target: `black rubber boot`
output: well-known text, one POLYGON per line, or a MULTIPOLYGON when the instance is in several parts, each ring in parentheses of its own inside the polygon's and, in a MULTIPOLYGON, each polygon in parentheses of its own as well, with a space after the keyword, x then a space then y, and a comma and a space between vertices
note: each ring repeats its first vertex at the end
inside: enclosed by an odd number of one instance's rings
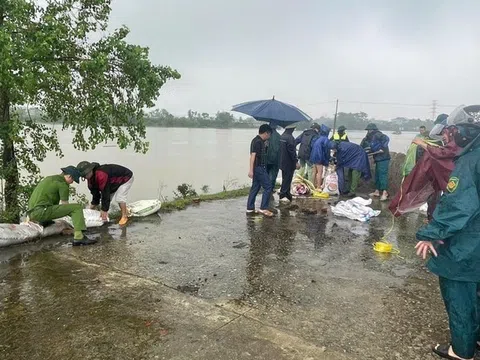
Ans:
POLYGON ((97 241, 96 239, 92 239, 84 238, 81 240, 72 240, 72 246, 81 246, 92 245, 97 243, 97 241))

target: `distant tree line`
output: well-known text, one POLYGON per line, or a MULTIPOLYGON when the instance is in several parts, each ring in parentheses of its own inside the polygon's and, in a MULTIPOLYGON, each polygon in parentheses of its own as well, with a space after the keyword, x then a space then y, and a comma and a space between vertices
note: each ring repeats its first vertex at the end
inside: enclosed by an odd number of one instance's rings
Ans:
MULTIPOLYGON (((146 115, 145 120, 146 126, 155 127, 174 127, 197 128, 256 128, 261 124, 251 117, 243 118, 237 118, 228 112, 217 112, 215 116, 205 113, 200 113, 195 111, 189 110, 187 116, 177 117, 165 110, 156 109, 146 115)), ((400 117, 395 118, 391 120, 377 120, 373 118, 369 118, 367 114, 363 112, 355 113, 347 113, 341 112, 337 114, 336 127, 343 125, 350 130, 364 130, 368 123, 372 122, 377 124, 380 130, 393 131, 397 130, 406 131, 416 131, 422 125, 430 129, 433 125, 432 120, 411 119, 400 117)), ((329 117, 321 117, 314 120, 315 123, 324 124, 332 128, 334 123, 334 119, 329 117)), ((298 123, 297 129, 302 130, 307 128, 312 124, 308 122, 298 123)))
MULTIPOLYGON (((235 117, 231 112, 218 112, 213 116, 207 113, 202 113, 190 110, 188 111, 187 116, 176 116, 163 109, 162 110, 156 109, 146 114, 144 118, 145 125, 148 127, 170 127, 193 128, 219 128, 223 129, 232 128, 257 128, 261 123, 250 117, 235 117)), ((389 120, 378 120, 370 117, 365 112, 351 113, 338 112, 337 116, 336 127, 343 125, 349 130, 364 130, 368 123, 372 122, 376 124, 380 130, 391 131, 401 130, 402 131, 417 131, 420 126, 426 126, 428 130, 434 126, 432 120, 412 119, 403 117, 399 117, 389 120)), ((18 110, 21 118, 30 118, 38 122, 43 122, 40 112, 34 109, 30 109, 29 116, 25 110, 18 110)), ((314 122, 326 125, 333 129, 334 120, 333 117, 321 117, 313 120, 314 122)), ((297 124, 297 130, 304 130, 311 126, 312 122, 303 122, 297 124)))
POLYGON ((252 128, 256 127, 260 124, 252 118, 235 118, 230 112, 217 112, 214 117, 207 113, 200 113, 195 111, 189 110, 187 116, 177 117, 170 113, 165 109, 159 110, 157 109, 147 114, 144 120, 146 126, 155 127, 173 127, 196 128, 252 128))

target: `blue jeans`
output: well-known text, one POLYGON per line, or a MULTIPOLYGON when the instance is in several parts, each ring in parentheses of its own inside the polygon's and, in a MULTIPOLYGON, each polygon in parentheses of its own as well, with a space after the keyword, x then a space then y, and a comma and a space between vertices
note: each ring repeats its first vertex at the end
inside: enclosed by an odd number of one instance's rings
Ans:
POLYGON ((269 206, 270 197, 273 189, 271 181, 268 173, 265 167, 258 166, 254 168, 252 184, 248 198, 247 206, 247 210, 254 210, 256 197, 261 188, 263 188, 263 192, 260 210, 267 210, 269 206))

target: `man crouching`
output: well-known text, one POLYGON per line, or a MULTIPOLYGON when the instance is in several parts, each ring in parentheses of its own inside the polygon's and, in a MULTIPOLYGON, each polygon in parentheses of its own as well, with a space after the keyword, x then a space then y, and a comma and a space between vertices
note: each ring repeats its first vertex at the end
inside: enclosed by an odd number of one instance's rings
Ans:
POLYGON ((28 208, 27 213, 31 221, 38 222, 43 225, 55 219, 61 218, 65 216, 71 216, 74 229, 74 238, 72 243, 74 246, 83 245, 89 245, 98 242, 92 239, 85 239, 83 232, 86 228, 82 204, 69 204, 69 185, 74 182, 79 183, 80 173, 74 166, 69 166, 61 169, 63 174, 57 175, 47 176, 38 183, 29 199, 28 208))

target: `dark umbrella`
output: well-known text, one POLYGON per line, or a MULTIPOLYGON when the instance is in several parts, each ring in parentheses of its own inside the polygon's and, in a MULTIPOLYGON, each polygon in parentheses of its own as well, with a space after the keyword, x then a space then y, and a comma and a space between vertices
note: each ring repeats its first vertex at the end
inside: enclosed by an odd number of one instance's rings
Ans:
POLYGON ((253 117, 254 118, 259 121, 270 122, 275 123, 283 127, 293 123, 306 121, 310 121, 313 119, 301 110, 294 106, 277 100, 276 101, 274 96, 271 100, 262 100, 246 102, 233 106, 232 111, 240 112, 253 117))

